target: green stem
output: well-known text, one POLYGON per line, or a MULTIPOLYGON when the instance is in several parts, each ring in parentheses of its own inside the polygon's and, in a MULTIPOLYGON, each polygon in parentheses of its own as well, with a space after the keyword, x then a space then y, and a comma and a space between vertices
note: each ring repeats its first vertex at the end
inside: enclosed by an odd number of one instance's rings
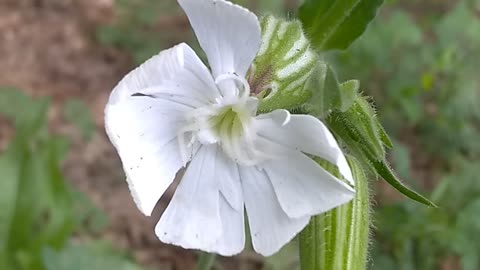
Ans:
MULTIPOLYGON (((369 224, 369 205, 368 184, 364 173, 358 162, 353 159, 349 159, 350 164, 355 181, 355 185, 356 194, 354 200, 349 203, 336 208, 326 213, 316 216, 311 219, 310 223, 300 235, 300 258, 302 270, 364 270, 366 265, 368 246, 369 224)), ((326 169, 335 174, 336 167, 328 163, 321 161, 320 164, 326 169)))
POLYGON ((210 253, 206 253, 202 252, 199 256, 199 259, 197 265, 197 270, 211 270, 215 262, 216 256, 216 254, 210 253))

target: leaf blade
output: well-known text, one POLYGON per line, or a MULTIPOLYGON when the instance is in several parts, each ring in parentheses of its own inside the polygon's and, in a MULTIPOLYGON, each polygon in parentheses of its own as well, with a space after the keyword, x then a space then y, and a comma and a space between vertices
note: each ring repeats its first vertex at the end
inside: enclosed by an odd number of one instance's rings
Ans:
POLYGON ((386 161, 371 160, 373 166, 378 174, 394 188, 401 193, 407 197, 415 201, 431 207, 437 208, 438 206, 434 203, 422 195, 416 192, 405 185, 399 180, 388 165, 386 161))
POLYGON ((378 8, 383 4, 383 0, 328 0, 324 1, 312 0, 306 0, 299 10, 299 17, 303 24, 306 32, 310 37, 314 46, 318 49, 324 51, 336 49, 346 49, 365 31, 369 23, 375 18, 378 8))

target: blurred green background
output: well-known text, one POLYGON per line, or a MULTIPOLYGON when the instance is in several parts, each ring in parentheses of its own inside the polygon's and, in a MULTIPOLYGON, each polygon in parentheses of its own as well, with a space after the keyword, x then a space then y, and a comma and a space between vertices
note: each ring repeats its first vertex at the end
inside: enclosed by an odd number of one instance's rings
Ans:
MULTIPOLYGON (((125 269, 194 269, 198 253, 161 244, 153 234, 155 222, 171 196, 171 190, 161 200, 153 218, 145 218, 135 209, 124 181, 120 164, 103 131, 103 107, 113 86, 129 70, 161 50, 185 40, 198 50, 187 21, 174 0, 2 0, 0 7, 0 270, 125 269)), ((379 117, 396 144, 389 157, 402 179, 411 186, 427 194, 440 206, 436 210, 405 199, 380 181, 371 180, 374 214, 369 269, 409 269, 480 270, 480 114, 480 0, 412 0, 407 1, 387 1, 365 34, 345 52, 332 52, 322 56, 335 67, 341 80, 359 79, 365 94, 374 97, 379 117)), ((298 257, 294 241, 275 256, 264 259, 248 250, 235 258, 219 258, 214 269, 256 269, 289 270, 298 268, 298 257)), ((299 0, 245 0, 237 2, 260 14, 267 12, 293 18, 299 0)))

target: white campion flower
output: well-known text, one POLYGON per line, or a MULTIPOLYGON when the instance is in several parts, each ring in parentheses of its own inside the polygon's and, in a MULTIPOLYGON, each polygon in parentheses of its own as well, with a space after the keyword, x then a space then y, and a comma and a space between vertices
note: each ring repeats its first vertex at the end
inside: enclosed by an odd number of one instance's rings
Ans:
POLYGON ((107 134, 120 155, 132 195, 139 209, 146 215, 150 215, 158 200, 173 181, 177 172, 183 167, 187 169, 170 203, 158 222, 155 231, 161 241, 190 249, 198 249, 227 256, 237 254, 243 250, 245 242, 244 213, 246 209, 254 249, 259 253, 267 256, 276 252, 308 224, 310 217, 329 210, 351 200, 354 196, 352 175, 344 155, 332 135, 321 121, 309 115, 291 115, 287 110, 278 110, 265 114, 257 115, 258 98, 250 95, 250 87, 245 77, 261 45, 261 32, 257 17, 248 10, 224 0, 177 0, 187 15, 201 46, 206 53, 211 71, 207 68, 189 46, 182 43, 153 57, 127 75, 113 90, 105 110, 105 122, 107 134), (336 165, 350 185, 334 177, 310 158, 307 154, 321 157, 336 165))

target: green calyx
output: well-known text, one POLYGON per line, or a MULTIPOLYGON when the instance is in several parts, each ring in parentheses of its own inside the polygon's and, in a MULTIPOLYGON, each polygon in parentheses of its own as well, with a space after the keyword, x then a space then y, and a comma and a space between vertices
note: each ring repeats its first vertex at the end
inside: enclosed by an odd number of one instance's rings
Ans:
POLYGON ((353 80, 342 83, 339 82, 335 73, 331 67, 327 64, 322 62, 318 62, 308 83, 307 87, 312 90, 312 96, 303 107, 305 111, 324 120, 329 128, 344 144, 351 154, 353 154, 362 164, 364 168, 369 170, 374 174, 379 175, 393 187, 406 196, 411 199, 429 206, 436 206, 431 201, 404 185, 398 178, 390 167, 386 158, 386 148, 393 148, 393 144, 383 128, 376 115, 375 109, 367 97, 362 96, 359 91, 360 86, 358 81, 353 80))
POLYGON ((310 43, 303 32, 300 21, 289 21, 269 15, 262 18, 260 23, 262 32, 262 45, 249 73, 249 82, 253 94, 259 98, 259 112, 268 112, 277 109, 293 109, 301 106, 311 97, 311 93, 305 86, 310 78, 318 58, 317 54, 310 48, 310 43))
MULTIPOLYGON (((355 182, 355 188, 356 192, 355 197, 352 201, 323 214, 313 217, 308 225, 300 235, 300 261, 302 270, 334 270, 338 269, 351 270, 364 270, 366 266, 369 237, 370 217, 368 183, 365 175, 359 163, 354 158, 349 158, 349 162, 355 182)), ((319 164, 334 175, 339 176, 337 168, 333 165, 324 161, 316 160, 319 164)))
POLYGON ((333 110, 326 119, 328 126, 345 144, 352 154, 362 162, 363 166, 375 174, 379 175, 393 187, 406 196, 411 199, 431 207, 435 207, 435 204, 420 194, 404 185, 393 172, 386 159, 386 154, 385 147, 392 148, 392 143, 376 116, 374 109, 365 97, 359 96, 350 107, 346 111, 337 110, 333 110))
POLYGON ((306 86, 307 88, 312 90, 312 96, 304 106, 310 113, 321 118, 327 117, 332 111, 337 110, 344 112, 349 109, 357 98, 360 84, 357 80, 351 80, 340 84, 334 71, 326 62, 318 62, 316 65, 311 77, 306 86))

